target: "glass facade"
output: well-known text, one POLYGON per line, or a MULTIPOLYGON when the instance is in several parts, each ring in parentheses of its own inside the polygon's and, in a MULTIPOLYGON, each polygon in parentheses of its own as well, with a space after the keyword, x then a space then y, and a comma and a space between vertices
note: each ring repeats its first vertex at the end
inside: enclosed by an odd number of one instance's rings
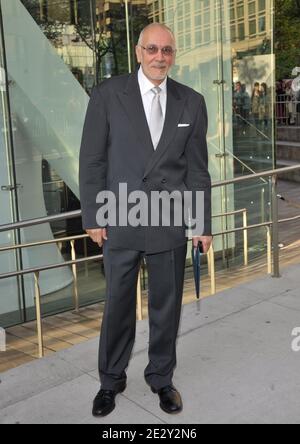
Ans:
MULTIPOLYGON (((90 92, 93 85, 113 76, 131 72, 136 69, 135 48, 141 28, 154 21, 165 23, 173 29, 177 40, 178 54, 171 76, 177 80, 190 86, 204 95, 207 103, 209 118, 208 146, 209 150, 209 167, 213 181, 221 180, 270 169, 275 167, 273 103, 274 91, 273 0, 45 0, 0 0, 1 10, 0 75, 1 105, 0 122, 2 126, 0 141, 0 225, 80 209, 78 198, 78 157, 82 128, 90 92)), ((231 214, 245 208, 248 210, 248 224, 264 221, 270 217, 270 183, 266 180, 253 180, 246 184, 213 189, 214 234, 242 226, 242 213, 231 214)), ((5 326, 34 318, 34 277, 29 275, 21 279, 0 280, 0 325, 5 326)), ((70 257, 70 245, 58 245, 24 248, 21 252, 0 252, 0 273, 31 267, 63 262, 70 257)), ((65 268, 41 273, 41 288, 44 314, 71 308, 73 279, 70 269, 65 268)), ((71 220, 8 233, 0 234, 0 247, 20 242, 32 242, 82 234, 81 220, 71 220)), ((79 268, 79 289, 81 305, 103 299, 105 285, 103 271, 97 262, 79 268)), ((220 268, 243 262, 243 232, 234 234, 215 236, 214 245, 220 268)), ((254 258, 265 252, 266 242, 265 229, 249 232, 250 257, 254 258)), ((94 254, 96 250, 92 243, 75 242, 78 257, 94 254)))

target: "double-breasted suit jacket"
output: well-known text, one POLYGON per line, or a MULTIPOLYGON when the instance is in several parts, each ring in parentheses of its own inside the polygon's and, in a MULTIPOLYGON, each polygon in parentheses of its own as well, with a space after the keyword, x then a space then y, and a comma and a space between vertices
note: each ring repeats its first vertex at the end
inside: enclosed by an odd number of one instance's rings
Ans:
MULTIPOLYGON (((118 195, 120 183, 127 183, 128 193, 135 191, 144 191, 149 196, 152 191, 182 191, 204 191, 204 228, 203 235, 211 235, 211 180, 208 170, 208 158, 206 138, 208 119, 204 97, 190 88, 168 78, 167 83, 167 106, 163 132, 156 150, 154 150, 139 88, 137 71, 135 73, 110 79, 93 88, 84 125, 80 154, 80 190, 83 225, 84 229, 99 228, 95 217, 100 206, 96 201, 98 193, 105 190, 111 191, 118 195)), ((107 225, 107 233, 111 245, 116 247, 144 251, 150 254, 169 250, 180 246, 187 242, 186 233, 187 225, 183 222, 180 227, 172 223, 174 219, 171 214, 171 226, 151 226, 151 218, 148 226, 119 226, 118 221, 116 226, 107 225)))

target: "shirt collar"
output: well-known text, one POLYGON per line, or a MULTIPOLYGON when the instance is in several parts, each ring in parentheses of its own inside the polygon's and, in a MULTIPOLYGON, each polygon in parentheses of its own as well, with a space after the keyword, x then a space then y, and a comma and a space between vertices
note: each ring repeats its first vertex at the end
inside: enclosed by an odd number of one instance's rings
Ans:
MULTIPOLYGON (((156 85, 153 84, 145 75, 141 66, 138 72, 138 79, 142 96, 146 94, 153 89, 156 85)), ((160 89, 161 87, 162 93, 166 93, 167 87, 167 78, 159 85, 160 89)))

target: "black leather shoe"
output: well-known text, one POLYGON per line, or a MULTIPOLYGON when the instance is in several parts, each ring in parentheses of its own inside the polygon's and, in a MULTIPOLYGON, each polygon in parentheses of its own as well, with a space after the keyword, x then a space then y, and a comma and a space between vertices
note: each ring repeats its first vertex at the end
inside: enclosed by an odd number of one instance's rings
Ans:
POLYGON ((101 416, 105 416, 109 414, 114 410, 115 406, 115 398, 118 393, 123 393, 126 388, 126 384, 118 390, 107 390, 101 389, 94 400, 93 404, 93 408, 92 412, 93 416, 97 417, 101 416))
POLYGON ((160 406, 163 411, 169 414, 173 414, 181 412, 183 408, 181 397, 179 393, 173 385, 169 385, 169 386, 164 387, 159 390, 157 390, 152 387, 151 388, 152 392, 158 394, 160 399, 160 406))

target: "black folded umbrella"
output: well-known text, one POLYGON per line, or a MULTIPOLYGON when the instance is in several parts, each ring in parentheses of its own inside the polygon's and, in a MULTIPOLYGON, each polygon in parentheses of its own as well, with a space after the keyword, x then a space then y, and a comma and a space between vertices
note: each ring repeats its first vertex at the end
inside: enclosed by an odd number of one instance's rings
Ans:
POLYGON ((197 247, 192 246, 192 255, 193 269, 194 275, 195 287, 197 299, 200 299, 200 288, 201 268, 201 256, 203 253, 203 246, 201 241, 199 241, 197 247))

